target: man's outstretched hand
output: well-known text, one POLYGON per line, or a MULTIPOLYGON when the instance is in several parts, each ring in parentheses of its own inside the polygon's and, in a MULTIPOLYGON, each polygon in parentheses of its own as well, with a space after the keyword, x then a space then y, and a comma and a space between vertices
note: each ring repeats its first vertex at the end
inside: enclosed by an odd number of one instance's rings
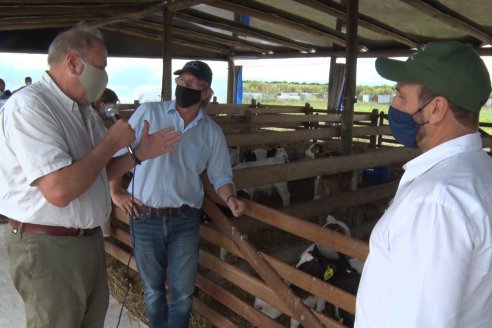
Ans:
POLYGON ((145 119, 144 124, 143 132, 141 137, 140 142, 135 150, 138 154, 138 156, 142 161, 145 160, 151 159, 163 154, 174 151, 176 148, 176 143, 180 141, 181 137, 181 133, 176 131, 173 126, 164 128, 152 134, 149 134, 150 125, 148 121, 145 119))

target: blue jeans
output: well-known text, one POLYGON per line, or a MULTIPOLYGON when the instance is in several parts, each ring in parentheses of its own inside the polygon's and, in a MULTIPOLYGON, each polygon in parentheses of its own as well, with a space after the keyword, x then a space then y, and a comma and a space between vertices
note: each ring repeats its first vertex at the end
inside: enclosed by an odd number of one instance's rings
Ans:
POLYGON ((168 327, 177 328, 188 328, 192 302, 192 296, 194 292, 198 262, 200 210, 185 206, 180 214, 173 216, 152 216, 148 214, 142 214, 139 218, 134 220, 131 226, 131 231, 134 242, 134 253, 139 273, 143 283, 146 308, 151 327, 160 328, 168 327), (166 299, 165 282, 167 278, 170 291, 169 303, 166 299))

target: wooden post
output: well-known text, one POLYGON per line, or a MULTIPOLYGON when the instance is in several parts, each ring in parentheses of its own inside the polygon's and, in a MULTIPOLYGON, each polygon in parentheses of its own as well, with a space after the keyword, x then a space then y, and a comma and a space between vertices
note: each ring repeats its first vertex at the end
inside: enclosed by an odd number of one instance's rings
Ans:
POLYGON ((251 123, 252 117, 252 112, 254 109, 249 109, 245 111, 243 119, 244 119, 244 129, 243 133, 251 133, 252 127, 251 123))
POLYGON ((168 7, 164 5, 163 12, 163 41, 162 43, 163 47, 163 74, 162 79, 161 100, 171 100, 172 96, 172 92, 171 88, 172 84, 171 80, 172 76, 172 24, 172 14, 168 7))
MULTIPOLYGON (((384 123, 384 117, 385 115, 383 111, 382 110, 379 114, 379 127, 382 127, 384 123)), ((378 136, 378 140, 377 144, 379 148, 380 147, 382 146, 383 136, 384 135, 380 134, 378 136)))
POLYGON ((329 76, 327 88, 327 95, 328 93, 327 102, 327 111, 332 111, 336 112, 336 108, 330 108, 329 103, 330 105, 330 97, 332 97, 335 95, 330 94, 330 87, 334 82, 334 69, 336 62, 336 57, 334 56, 333 55, 330 59, 329 76))
MULTIPOLYGON (((312 115, 313 113, 313 109, 310 105, 309 103, 305 103, 304 110, 305 115, 312 115)), ((316 122, 307 121, 303 124, 306 130, 307 129, 314 129, 314 125, 318 123, 316 122)))
MULTIPOLYGON (((379 113, 378 109, 373 109, 371 113, 371 126, 378 126, 378 123, 379 113)), ((369 146, 370 148, 374 148, 376 147, 377 139, 377 135, 370 135, 370 141, 369 146)))
POLYGON ((342 113, 341 138, 341 154, 350 154, 352 150, 352 136, 354 99, 356 84, 357 49, 357 35, 358 13, 358 0, 347 1, 347 43, 346 54, 345 91, 344 108, 342 113))
POLYGON ((235 91, 235 87, 237 82, 236 79, 235 69, 234 62, 233 60, 229 58, 228 63, 228 70, 227 91, 227 102, 228 104, 232 104, 234 103, 235 91))

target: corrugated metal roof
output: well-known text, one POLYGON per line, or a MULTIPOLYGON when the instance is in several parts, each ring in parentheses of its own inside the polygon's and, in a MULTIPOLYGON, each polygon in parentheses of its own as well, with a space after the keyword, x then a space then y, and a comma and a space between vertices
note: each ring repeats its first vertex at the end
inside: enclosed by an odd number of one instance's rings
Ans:
POLYGON ((217 1, 209 0, 139 1, 111 0, 89 1, 6 0, 0 3, 0 51, 45 53, 50 42, 58 32, 84 20, 101 28, 105 34, 110 56, 149 57, 162 57, 163 50, 164 12, 168 10, 172 19, 172 40, 170 44, 174 58, 188 58, 197 57, 209 59, 289 57, 343 55, 347 42, 346 31, 347 3, 358 3, 358 44, 360 56, 395 55, 407 54, 411 50, 431 41, 449 39, 465 41, 480 49, 482 54, 492 54, 491 48, 485 48, 492 43, 492 21, 490 17, 492 2, 488 0, 442 0, 359 0, 336 1, 330 0, 243 0, 217 1))

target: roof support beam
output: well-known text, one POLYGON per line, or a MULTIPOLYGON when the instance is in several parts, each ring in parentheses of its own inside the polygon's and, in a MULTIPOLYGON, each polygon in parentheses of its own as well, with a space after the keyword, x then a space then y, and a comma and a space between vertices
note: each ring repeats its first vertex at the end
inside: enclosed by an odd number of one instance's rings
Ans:
POLYGON ((191 7, 195 5, 207 3, 216 1, 214 0, 187 0, 177 1, 171 0, 171 3, 163 3, 156 5, 150 6, 147 8, 137 12, 131 12, 119 15, 107 20, 101 21, 93 26, 100 27, 112 24, 119 22, 131 20, 135 20, 151 16, 155 14, 160 13, 163 8, 167 8, 171 12, 185 9, 191 7))
POLYGON ((203 4, 208 4, 217 0, 170 0, 167 5, 168 9, 173 12, 179 11, 182 10, 187 9, 193 6, 203 4))
POLYGON ((91 15, 79 15, 75 17, 74 15, 62 15, 54 17, 50 17, 49 21, 44 17, 29 17, 31 16, 23 17, 18 17, 0 18, 0 31, 12 31, 33 29, 46 28, 65 28, 74 24, 82 20, 90 21, 93 16, 91 15))
MULTIPOLYGON (((68 15, 92 14, 96 15, 98 14, 102 15, 106 14, 111 15, 120 14, 142 10, 145 6, 141 4, 134 5, 136 4, 116 5, 118 6, 107 4, 92 4, 91 6, 83 5, 77 5, 67 4, 54 6, 50 5, 34 5, 30 4, 14 5, 6 5, 2 4, 0 7, 0 17, 5 16, 11 17, 16 15, 21 16, 38 16, 59 14, 68 15)), ((48 20, 52 17, 44 19, 48 20)))
POLYGON ((198 40, 205 43, 209 42, 213 42, 225 45, 229 47, 234 46, 234 47, 246 49, 252 52, 256 52, 260 54, 264 54, 268 52, 268 50, 256 47, 245 42, 238 40, 233 40, 232 37, 222 36, 219 37, 216 33, 212 33, 210 32, 207 34, 179 28, 174 28, 174 33, 177 35, 194 39, 198 40))
POLYGON ((229 31, 245 37, 251 37, 260 39, 289 48, 305 53, 309 52, 309 48, 300 45, 286 38, 279 36, 275 36, 272 34, 252 27, 230 22, 213 16, 205 15, 201 13, 190 11, 190 14, 186 13, 175 13, 175 19, 181 20, 198 24, 214 28, 218 28, 229 31))
MULTIPOLYGON (((492 36, 484 31, 457 17, 451 15, 440 10, 421 0, 399 0, 410 6, 448 25, 461 31, 465 31, 470 35, 483 42, 492 45, 492 36)), ((453 12, 449 8, 445 8, 447 12, 453 12)), ((471 2, 470 5, 474 5, 471 2)))
MULTIPOLYGON (((421 46, 418 43, 408 38, 404 34, 389 27, 375 20, 364 15, 358 14, 358 25, 381 35, 388 36, 399 43, 407 45, 411 48, 417 48, 421 46)), ((337 7, 341 5, 331 1, 325 1, 321 2, 314 0, 291 0, 306 6, 328 14, 335 17, 340 20, 347 22, 347 15, 344 11, 337 7)))
POLYGON ((332 42, 339 45, 345 47, 346 43, 344 39, 334 35, 325 32, 285 18, 275 15, 269 14, 259 10, 253 9, 249 7, 244 6, 227 2, 220 0, 221 1, 214 2, 209 5, 219 8, 230 11, 234 13, 239 13, 244 15, 248 15, 268 22, 276 24, 307 33, 309 33, 328 39, 332 42))

